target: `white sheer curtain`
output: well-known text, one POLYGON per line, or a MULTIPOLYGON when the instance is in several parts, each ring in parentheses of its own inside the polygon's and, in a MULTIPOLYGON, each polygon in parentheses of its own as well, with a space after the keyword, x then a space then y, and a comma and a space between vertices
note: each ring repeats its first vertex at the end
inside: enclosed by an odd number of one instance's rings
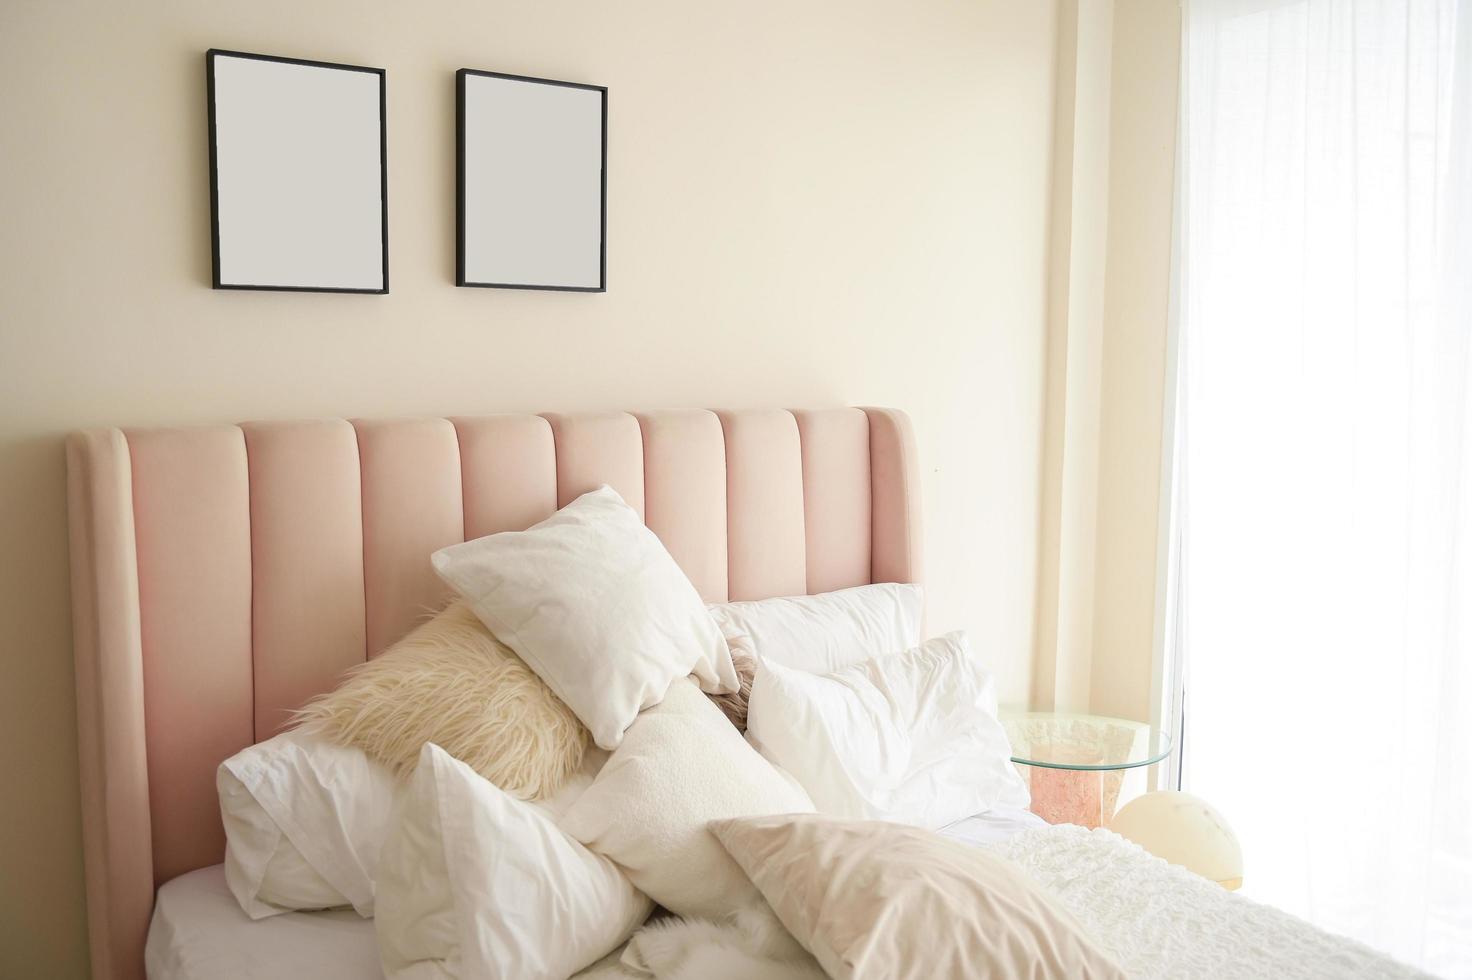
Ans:
POLYGON ((1472 247, 1472 0, 1184 0, 1181 226, 1178 257, 1181 337, 1178 618, 1185 683, 1183 786, 1218 805, 1243 841, 1247 893, 1443 976, 1472 976, 1472 247))

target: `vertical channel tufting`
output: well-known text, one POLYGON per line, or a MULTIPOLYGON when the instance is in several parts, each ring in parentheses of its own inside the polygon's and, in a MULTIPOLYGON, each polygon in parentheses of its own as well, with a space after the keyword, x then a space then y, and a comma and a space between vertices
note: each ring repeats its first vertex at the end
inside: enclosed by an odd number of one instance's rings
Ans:
POLYGON ((922 583, 923 556, 918 452, 910 420, 902 411, 883 408, 864 408, 869 419, 872 509, 871 581, 922 583))
POLYGON ((355 420, 361 468, 364 576, 368 657, 376 656, 446 602, 448 591, 433 572, 429 558, 437 549, 464 540, 464 513, 458 441, 455 428, 447 418, 379 421, 355 420))
POLYGON ((366 658, 362 519, 358 449, 355 430, 345 419, 313 421, 249 423, 242 426, 249 463, 253 598, 254 725, 256 741, 266 740, 284 728, 292 711, 312 696, 333 687, 343 671, 366 658))
POLYGON ((213 774, 220 761, 253 742, 251 623, 251 555, 248 464, 242 431, 234 426, 129 431, 126 435, 131 455, 140 628, 145 696, 144 711, 155 880, 160 883, 186 871, 218 862, 223 849, 223 836, 213 774))
POLYGON ((718 412, 724 433, 726 452, 728 552, 728 593, 732 601, 806 594, 806 576, 802 456, 797 422, 789 412, 778 410, 718 412))
POLYGON ((871 528, 872 524, 868 416, 859 408, 842 408, 825 410, 794 412, 801 440, 806 547, 806 592, 815 594, 869 583, 871 571, 871 528))
POLYGON ((637 415, 643 441, 645 520, 679 564, 706 602, 724 602, 728 599, 727 576, 726 478, 724 436, 719 418, 710 411, 668 411, 637 415))
POLYGON ((642 439, 638 422, 633 415, 625 413, 550 415, 543 416, 550 423, 554 435, 557 467, 558 507, 564 506, 582 494, 608 483, 642 517, 644 513, 644 477, 642 439))
POLYGON ((504 415, 487 417, 451 419, 458 437, 461 462, 465 538, 469 540, 502 531, 524 529, 550 516, 557 508, 557 471, 555 446, 550 424, 536 415, 504 415))

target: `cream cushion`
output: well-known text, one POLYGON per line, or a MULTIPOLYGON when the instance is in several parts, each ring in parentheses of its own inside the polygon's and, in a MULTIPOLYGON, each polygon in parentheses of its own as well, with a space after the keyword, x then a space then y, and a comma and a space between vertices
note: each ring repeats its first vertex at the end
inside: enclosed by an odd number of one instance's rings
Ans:
POLYGON ((995 683, 961 632, 953 632, 906 651, 864 661, 824 676, 769 664, 755 675, 748 707, 748 737, 768 759, 794 776, 806 789, 820 812, 839 817, 889 820, 936 829, 996 807, 1027 808, 1030 794, 1010 759, 1010 744, 995 714, 995 683))
POLYGON ((403 779, 414 771, 424 744, 434 742, 508 793, 523 799, 550 798, 579 767, 589 741, 589 733, 571 710, 514 653, 496 639, 465 603, 456 601, 374 659, 354 668, 336 690, 318 697, 297 713, 301 725, 345 746, 358 748, 403 779))
POLYGON ((544 521, 524 531, 494 534, 434 552, 432 563, 440 577, 463 596, 480 619, 530 666, 587 726, 599 747, 614 749, 640 711, 659 702, 674 679, 693 674, 706 692, 733 692, 739 687, 727 643, 712 621, 692 584, 657 538, 614 490, 606 486, 581 496, 544 521))
POLYGON ((623 867, 635 885, 668 910, 687 916, 715 917, 758 901, 754 886, 706 828, 710 820, 760 814, 808 812, 814 809, 805 792, 749 747, 722 713, 687 678, 674 682, 662 703, 640 715, 594 781, 563 817, 560 825, 575 838, 623 867))
POLYGON ((982 977, 1004 980, 1123 980, 1124 973, 1089 937, 1075 919, 1016 866, 984 850, 913 827, 875 821, 848 821, 813 814, 724 820, 713 824, 711 830, 757 886, 785 926, 815 957, 833 980, 929 980, 982 977))
POLYGON ((653 907, 611 862, 594 854, 564 833, 539 809, 509 796, 433 744, 428 744, 409 786, 400 818, 385 843, 378 869, 378 905, 375 926, 385 974, 391 980, 510 977, 528 980, 563 980, 622 943, 647 917, 653 907))

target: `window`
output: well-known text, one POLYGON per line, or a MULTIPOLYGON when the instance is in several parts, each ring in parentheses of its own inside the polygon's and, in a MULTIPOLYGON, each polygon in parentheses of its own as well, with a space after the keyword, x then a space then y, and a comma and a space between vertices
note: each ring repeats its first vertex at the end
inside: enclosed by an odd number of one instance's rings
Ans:
POLYGON ((1443 975, 1472 974, 1472 490, 1472 3, 1451 0, 1186 0, 1184 25, 1178 278, 1177 529, 1173 616, 1185 693, 1182 787, 1219 806, 1244 844, 1246 893, 1443 975))

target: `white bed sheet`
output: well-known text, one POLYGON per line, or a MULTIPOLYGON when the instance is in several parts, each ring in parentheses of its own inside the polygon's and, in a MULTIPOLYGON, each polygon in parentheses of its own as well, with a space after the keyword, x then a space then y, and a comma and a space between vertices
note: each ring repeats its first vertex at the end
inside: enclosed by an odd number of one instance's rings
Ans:
POLYGON ((1045 820, 1028 810, 1009 807, 998 807, 954 823, 938 831, 941 836, 980 846, 1000 843, 1024 831, 1048 826, 1045 820))
POLYGON ((287 980, 297 977, 319 980, 383 980, 373 922, 350 909, 288 913, 254 921, 245 915, 227 886, 222 864, 187 873, 166 883, 159 889, 146 947, 145 960, 149 980, 287 980))
MULTIPOLYGON (((253 921, 244 914, 228 888, 221 864, 184 874, 160 887, 146 948, 147 975, 152 980, 290 980, 298 977, 316 980, 383 980, 373 923, 350 909, 289 913, 253 921)), ((1045 825, 1041 819, 1024 810, 996 809, 958 822, 939 831, 942 835, 977 845, 999 843, 1023 831, 1045 825)), ((616 952, 602 962, 617 961, 616 952)))

